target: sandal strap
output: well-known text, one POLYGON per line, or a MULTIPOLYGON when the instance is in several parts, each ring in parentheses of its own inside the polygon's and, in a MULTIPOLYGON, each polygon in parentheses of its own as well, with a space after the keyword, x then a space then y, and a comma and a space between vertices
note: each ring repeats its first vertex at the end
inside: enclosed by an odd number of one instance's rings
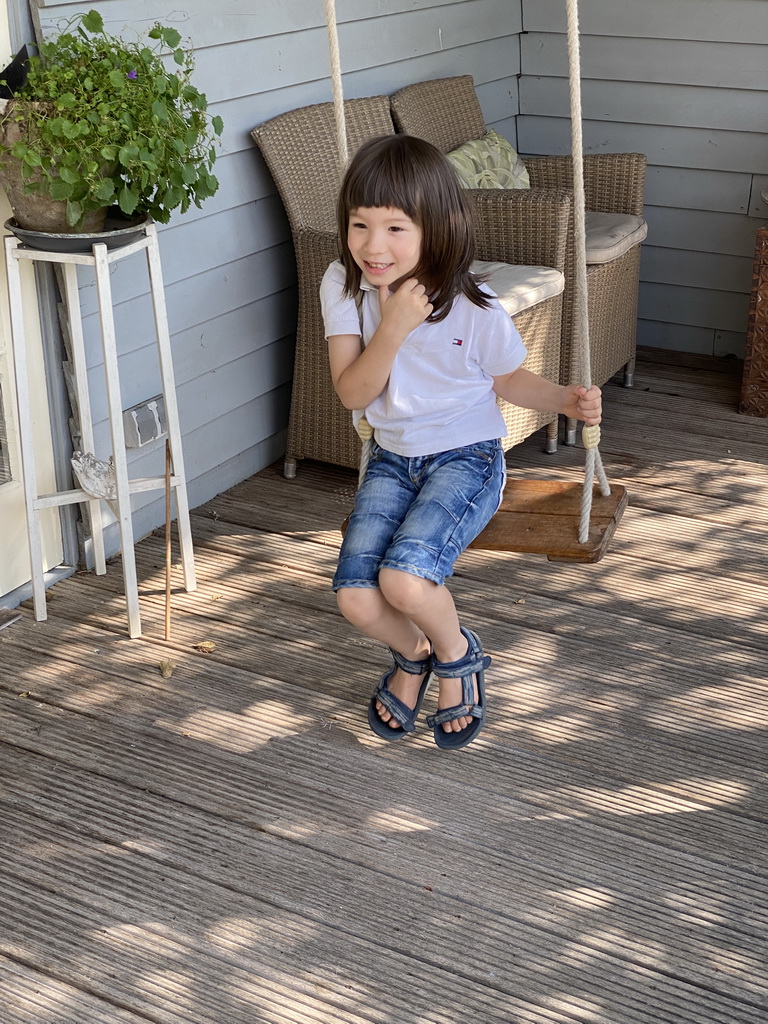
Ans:
POLYGON ((390 651, 397 666, 407 673, 414 675, 421 675, 431 670, 433 665, 433 657, 431 651, 426 659, 415 661, 406 658, 394 649, 390 648, 390 651))
MULTIPOLYGON (((463 683, 466 676, 470 676, 489 667, 491 663, 491 657, 484 654, 479 638, 474 632, 464 627, 460 627, 462 633, 468 641, 468 650, 466 655, 462 658, 452 662, 442 662, 433 657, 432 670, 438 678, 462 678, 463 683)), ((474 702, 470 693, 470 703, 474 702)))
POLYGON ((452 662, 442 662, 434 657, 431 669, 438 678, 460 678, 462 685, 462 703, 449 708, 440 710, 427 718, 428 727, 444 724, 462 717, 484 718, 484 708, 474 700, 475 674, 482 673, 491 665, 491 657, 484 654, 479 638, 474 632, 464 627, 459 627, 468 642, 467 654, 462 658, 452 662))
POLYGON ((415 732, 414 710, 406 705, 389 690, 388 683, 394 670, 391 670, 383 675, 373 695, 374 699, 378 701, 387 709, 398 724, 405 732, 415 732))
POLYGON ((432 728, 436 725, 444 724, 462 717, 471 717, 479 719, 484 719, 484 709, 476 704, 462 704, 453 707, 439 711, 433 715, 427 716, 426 720, 428 727, 432 728))

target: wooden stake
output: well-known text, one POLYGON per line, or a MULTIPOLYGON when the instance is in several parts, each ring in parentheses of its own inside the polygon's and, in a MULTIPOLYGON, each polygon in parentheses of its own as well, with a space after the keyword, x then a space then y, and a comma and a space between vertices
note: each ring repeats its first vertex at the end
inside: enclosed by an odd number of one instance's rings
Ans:
POLYGON ((170 440, 166 438, 165 489, 166 504, 165 508, 166 516, 165 529, 166 551, 165 578, 165 631, 164 640, 169 641, 171 637, 171 459, 170 440))

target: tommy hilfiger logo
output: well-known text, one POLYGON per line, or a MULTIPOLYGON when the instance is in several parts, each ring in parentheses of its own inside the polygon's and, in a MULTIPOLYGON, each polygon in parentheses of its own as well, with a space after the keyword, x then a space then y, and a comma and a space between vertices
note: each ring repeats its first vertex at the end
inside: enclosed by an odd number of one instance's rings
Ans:
POLYGON ((454 338, 453 341, 453 345, 460 346, 464 345, 463 344, 463 339, 458 338, 454 338))

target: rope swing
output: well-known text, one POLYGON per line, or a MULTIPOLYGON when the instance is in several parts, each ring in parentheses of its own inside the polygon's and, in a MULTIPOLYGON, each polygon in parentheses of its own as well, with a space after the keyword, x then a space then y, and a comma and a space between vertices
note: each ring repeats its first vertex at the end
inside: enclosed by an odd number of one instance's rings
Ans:
MULTIPOLYGON (((583 158, 580 51, 580 42, 577 0, 567 0, 567 36, 569 69, 574 208, 575 270, 574 299, 576 330, 582 384, 589 389, 592 383, 591 376, 586 248, 585 200, 583 158)), ((588 540, 594 480, 597 474, 603 496, 609 496, 611 491, 603 466, 599 450, 600 426, 582 428, 582 439, 586 452, 586 458, 579 528, 579 543, 584 544, 588 540)))
MULTIPOLYGON (((583 426, 582 437, 586 458, 580 503, 577 498, 579 485, 554 481, 508 480, 501 507, 491 522, 470 547, 544 554, 552 561, 596 562, 602 557, 628 502, 625 488, 618 486, 612 491, 607 479, 599 450, 600 426, 583 426), (594 499, 595 479, 599 482, 601 498, 594 499)), ((591 386, 582 123, 580 50, 578 0, 566 0, 573 180, 574 237, 575 249, 574 315, 581 382, 587 389, 591 386)), ((341 172, 345 170, 349 160, 335 0, 324 0, 329 49, 334 115, 341 172)), ((363 443, 358 487, 365 477, 372 446, 373 430, 363 415, 356 429, 363 443)))

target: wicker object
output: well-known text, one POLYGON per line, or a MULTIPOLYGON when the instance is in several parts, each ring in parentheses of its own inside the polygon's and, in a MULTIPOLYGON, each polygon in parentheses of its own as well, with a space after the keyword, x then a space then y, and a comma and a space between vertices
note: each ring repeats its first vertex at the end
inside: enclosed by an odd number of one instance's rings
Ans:
MULTIPOLYGON (((339 255, 335 209, 342 174, 332 104, 324 103, 288 111, 253 129, 252 134, 276 183, 290 223, 296 256, 298 280, 298 316, 291 407, 285 459, 286 475, 294 475, 296 459, 307 458, 353 468, 358 464, 361 444, 352 426, 351 415, 336 396, 331 379, 319 297, 320 282, 327 267, 339 255)), ((366 138, 394 133, 387 96, 376 96, 344 102, 349 151, 352 155, 366 138)))
MULTIPOLYGON (((638 244, 621 257, 608 263, 589 266, 587 271, 591 368, 593 382, 601 386, 622 367, 633 363, 635 355, 640 248, 638 244)), ((414 84, 395 93, 391 98, 393 117, 397 130, 428 139, 445 153, 470 140, 482 137, 487 130, 471 76, 464 75, 414 84)), ((617 154, 585 155, 584 162, 586 208, 592 211, 642 215, 646 158, 640 154, 617 154)), ((570 225, 565 263, 566 289, 564 304, 560 383, 579 383, 578 340, 575 336, 573 231, 570 225)), ((572 190, 571 156, 525 157, 533 189, 572 190)))
POLYGON ((751 296, 739 409, 739 413, 763 417, 768 416, 768 226, 757 230, 751 296))
MULTIPOLYGON (((308 458, 348 467, 358 466, 361 444, 351 425, 351 414, 339 402, 331 381, 319 297, 320 281, 329 263, 339 255, 334 214, 341 175, 332 104, 325 103, 290 111, 254 128, 251 134, 263 155, 286 208, 295 247, 299 285, 296 349, 290 418, 285 460, 286 476, 294 475, 297 459, 308 458)), ((533 190, 527 193, 479 191, 473 193, 478 225, 477 259, 553 268, 564 271, 571 198, 565 190, 533 190)), ((563 294, 546 300, 514 317, 529 352, 525 366, 555 381, 559 377, 563 294)), ((388 96, 345 100, 345 115, 350 155, 369 137, 394 133, 388 96)), ((500 403, 509 431, 504 447, 518 443, 545 424, 553 441, 556 436, 556 418, 550 413, 535 413, 500 403)))

